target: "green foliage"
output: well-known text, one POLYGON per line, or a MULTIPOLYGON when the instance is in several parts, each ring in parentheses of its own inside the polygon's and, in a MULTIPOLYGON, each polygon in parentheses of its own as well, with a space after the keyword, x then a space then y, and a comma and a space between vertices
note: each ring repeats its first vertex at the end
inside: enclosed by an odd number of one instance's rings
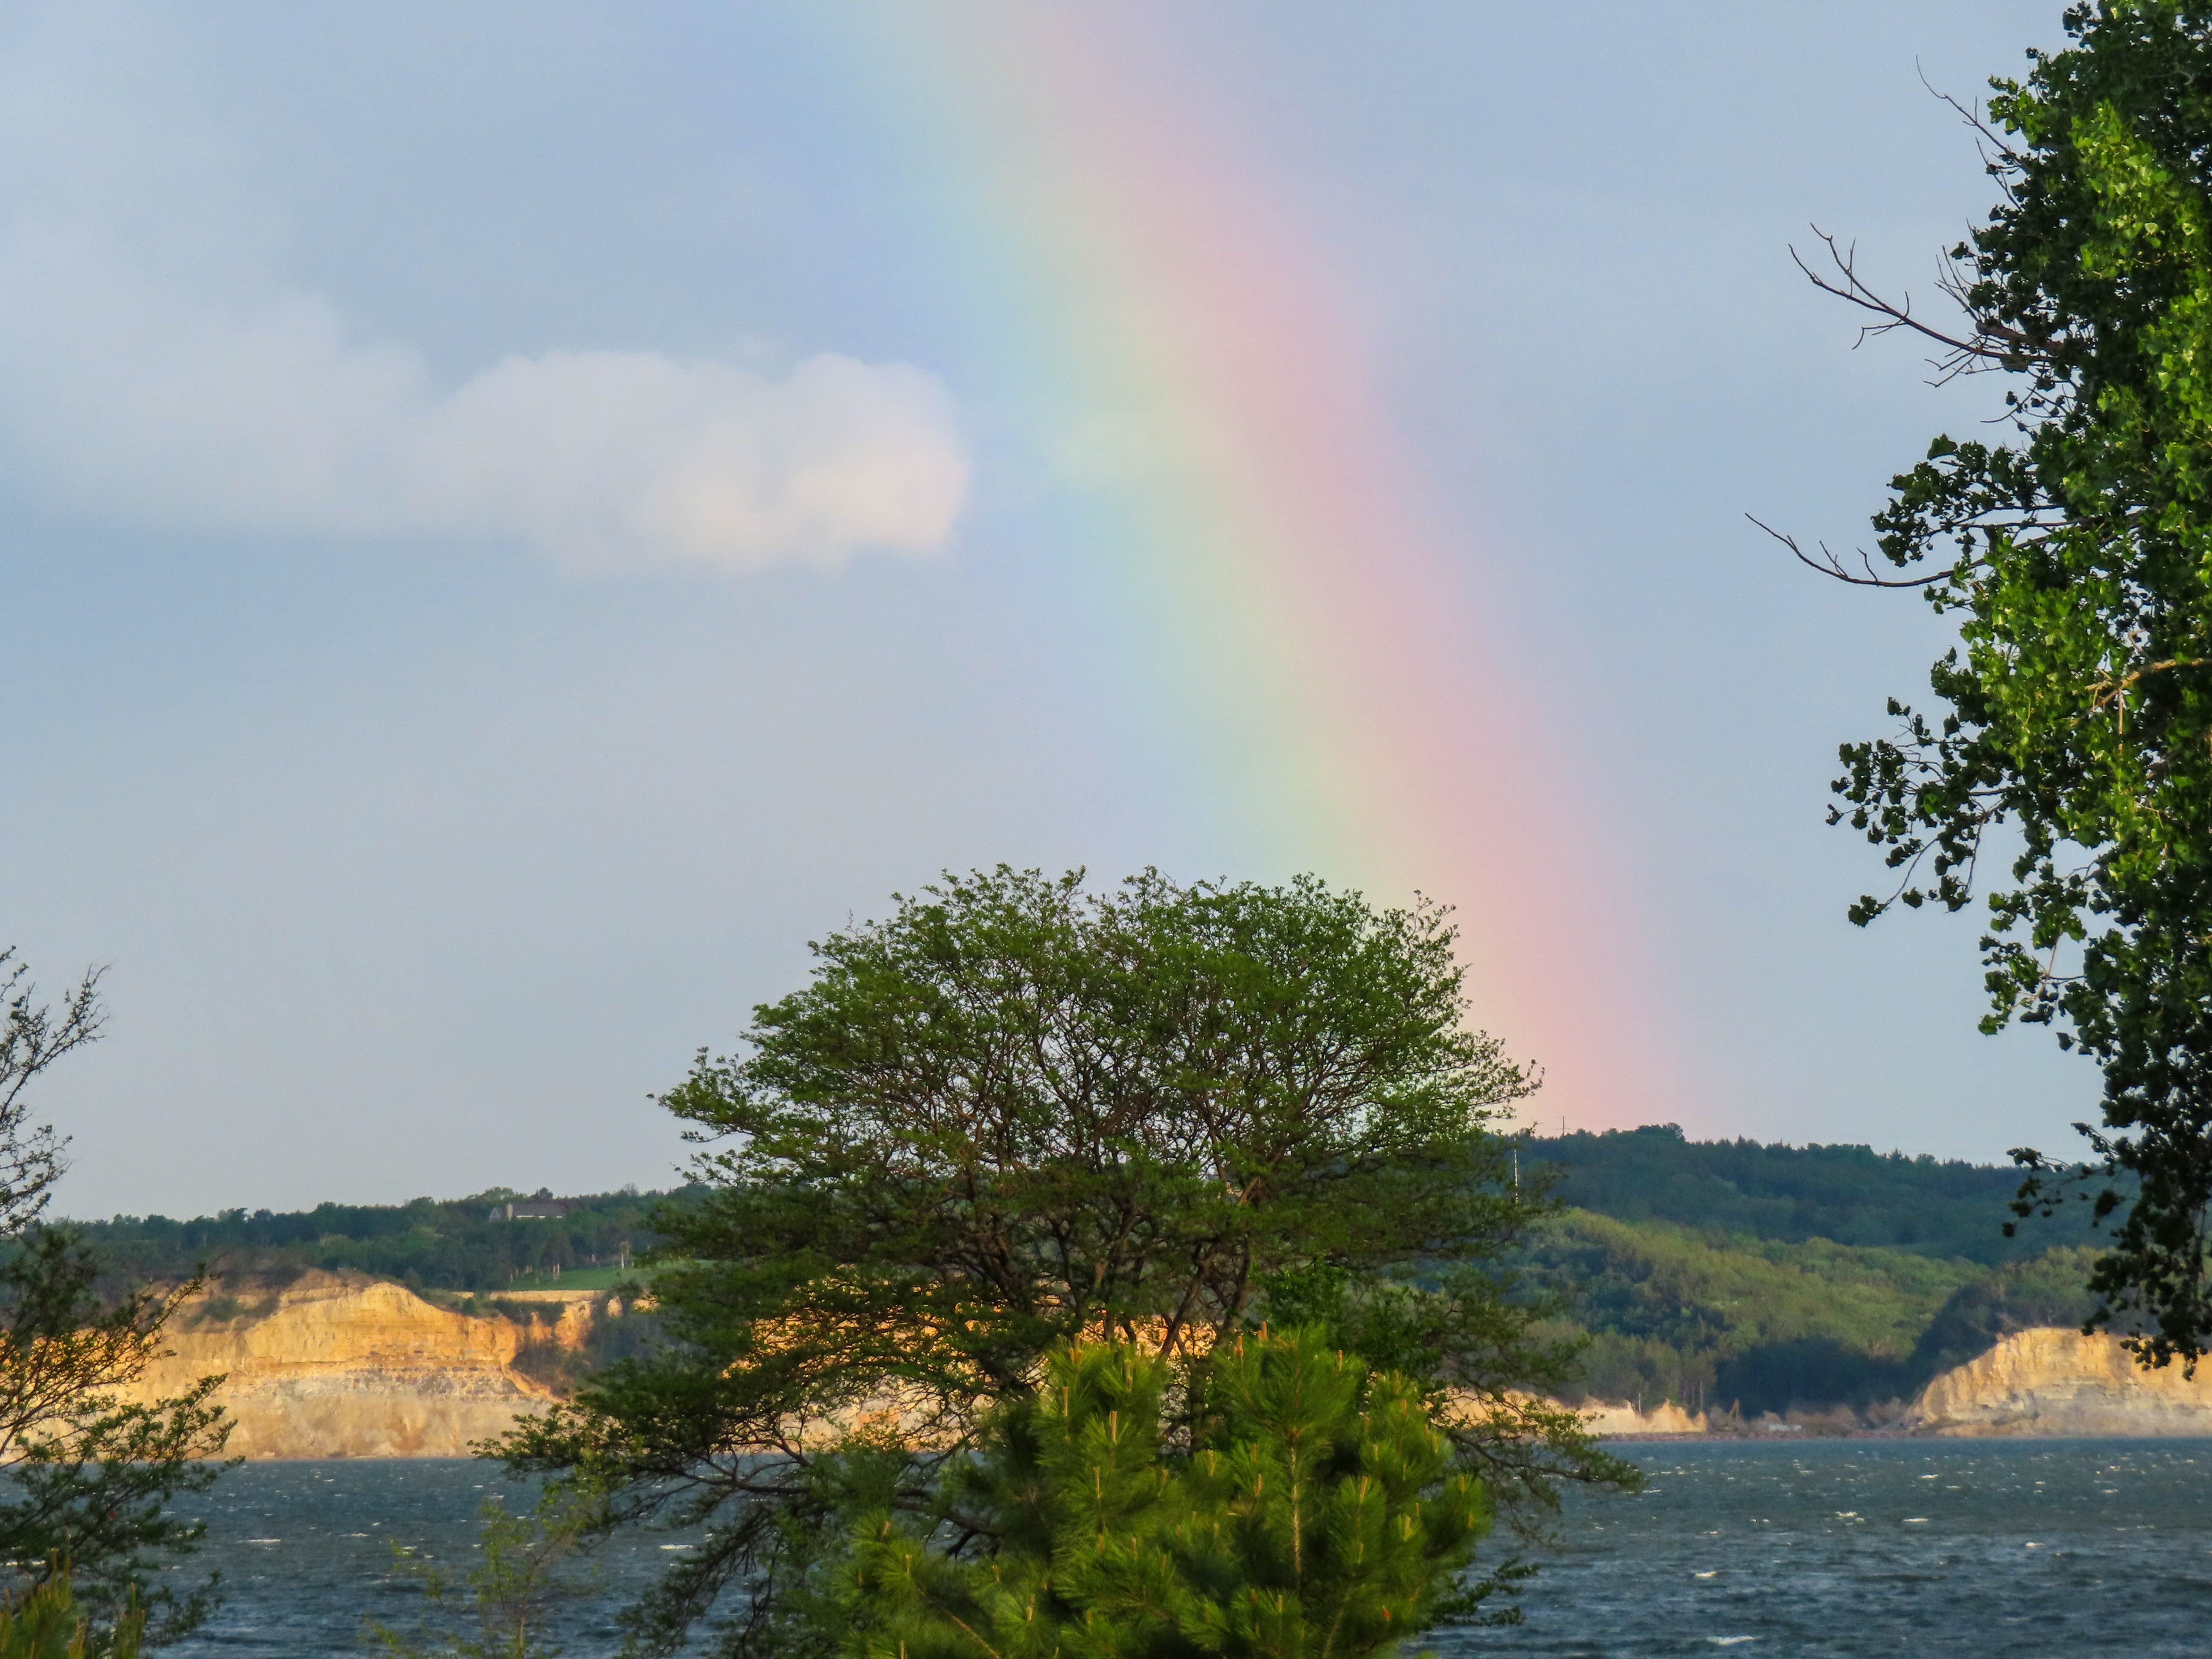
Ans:
POLYGON ((1690 1142, 1675 1125, 1529 1139, 1522 1158, 1553 1162, 1565 1170, 1554 1191, 1567 1205, 1625 1220, 1656 1220, 1759 1239, 1800 1242, 1820 1239, 1852 1246, 1897 1249, 1991 1265, 2039 1254, 2057 1244, 2087 1243, 2094 1237, 2082 1206, 2014 1237, 2005 1227, 2020 1178, 2016 1170, 1875 1152, 1865 1146, 1765 1145, 1748 1139, 1690 1142))
POLYGON ((1953 259, 1965 327, 1950 337, 1873 295, 1843 264, 1832 287, 1887 319, 1944 339, 1954 371, 1995 370, 2013 376, 2011 443, 1936 440, 1875 520, 1881 553, 1959 629, 1960 643, 1933 667, 1933 714, 1891 700, 1893 735, 1844 747, 1838 817, 1885 849, 1899 885, 1853 908, 1862 924, 1898 902, 1963 908, 1989 862, 2010 861, 1988 899, 1992 926, 1983 941, 1992 1030, 2012 1018, 2053 1024, 2102 1066, 2104 1129, 2088 1130, 2094 1163, 2066 1171, 2026 1147, 2022 1212, 2090 1194, 2095 1212, 2127 1212, 2093 1278, 2104 1316, 2139 1326, 2146 1358, 2194 1357, 2212 1336, 2204 1229, 2212 1188, 2212 195, 2203 159, 2212 143, 2212 7, 2170 0, 2111 0, 2067 12, 2068 49, 2033 54, 2026 79, 1992 82, 1989 167, 2002 199, 1953 259))
POLYGON ((105 1631, 76 1604, 69 1575, 59 1572, 0 1605, 0 1659, 140 1659, 146 1625, 146 1613, 134 1605, 127 1606, 105 1631))
POLYGON ((1492 1040, 1468 1030, 1449 920, 1434 908, 1382 911, 1317 883, 1180 886, 1149 873, 1110 893, 1005 868, 946 881, 874 922, 822 941, 810 986, 756 1012, 743 1057, 700 1063, 665 1103, 716 1149, 698 1160, 705 1197, 665 1223, 672 1261, 655 1282, 673 1348, 590 1381, 575 1401, 518 1432, 506 1449, 520 1468, 621 1470, 617 1517, 712 1527, 640 1615, 643 1639, 670 1651, 727 1595, 744 1613, 720 1638, 726 1651, 792 1650, 796 1587, 811 1581, 823 1525, 866 1486, 899 1507, 926 1503, 999 1401, 1029 1392, 1047 1352, 1073 1341, 1127 1340, 1180 1362, 1223 1348, 1324 1273, 1346 1340, 1415 1341, 1427 1351, 1421 1386, 1462 1392, 1452 1455, 1519 1526, 1536 1524, 1559 1479, 1633 1479, 1540 1397, 1571 1375, 1572 1345, 1545 1336, 1541 1297, 1522 1296, 1509 1254, 1543 1205, 1540 1182, 1514 1185, 1508 1146, 1485 1127, 1529 1087, 1492 1040))
POLYGON ((1908 1353, 1929 1318, 1955 1290, 1983 1275, 1976 1264, 1902 1251, 1859 1249, 1817 1239, 1797 1244, 1734 1237, 1658 1223, 1631 1224, 1571 1211, 1542 1230, 1538 1246, 1547 1269, 1583 1287, 1578 1312, 1611 1329, 1683 1342, 1712 1333, 1743 1344, 1834 1334, 1877 1354, 1908 1353))
POLYGON ((626 1243, 635 1256, 661 1241, 653 1217, 661 1206, 682 1206, 690 1195, 628 1192, 572 1198, 565 1218, 492 1219, 491 1207, 517 1195, 501 1188, 471 1198, 383 1206, 324 1204, 305 1212, 235 1209, 184 1222, 160 1216, 120 1217, 77 1228, 118 1278, 134 1283, 174 1281, 201 1271, 240 1282, 283 1284, 308 1271, 357 1272, 422 1286, 495 1294, 511 1288, 611 1288, 638 1275, 617 1265, 626 1243))
POLYGON ((979 1460, 951 1473, 939 1512, 919 1522, 882 1510, 858 1526, 840 1620, 852 1659, 1053 1659, 1054 1655, 1313 1658, 1390 1654, 1444 1616, 1489 1515, 1480 1485, 1455 1467, 1449 1439, 1433 1427, 1424 1389, 1330 1349, 1311 1332, 1243 1338, 1208 1370, 1198 1449, 1172 1456, 1160 1432, 1170 1365, 1125 1344, 1091 1345, 1053 1354, 1039 1390, 1002 1405, 985 1431, 979 1460))
POLYGON ((496 1494, 479 1506, 481 1560, 457 1581, 395 1543, 395 1561, 419 1582, 428 1600, 450 1617, 442 1631, 402 1631, 372 1621, 368 1631, 390 1659, 555 1659, 563 1650, 547 1639, 545 1626, 550 1609, 590 1589, 591 1583, 573 1572, 572 1561, 603 1522, 605 1492, 586 1476, 548 1484, 528 1514, 514 1515, 496 1494))

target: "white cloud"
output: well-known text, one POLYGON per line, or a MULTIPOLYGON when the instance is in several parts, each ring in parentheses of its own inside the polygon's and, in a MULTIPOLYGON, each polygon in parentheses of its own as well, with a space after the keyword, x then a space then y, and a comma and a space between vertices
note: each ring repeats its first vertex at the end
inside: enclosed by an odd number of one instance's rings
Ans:
POLYGON ((0 466, 52 509, 161 530, 519 540, 580 573, 682 562, 743 571, 787 562, 833 566, 864 548, 927 554, 948 538, 965 494, 969 466, 951 398, 937 380, 915 368, 821 354, 775 380, 729 363, 641 352, 560 350, 507 359, 448 392, 438 389, 411 349, 358 341, 327 301, 293 292, 248 307, 210 302, 149 279, 83 234, 20 226, 0 252, 0 466))

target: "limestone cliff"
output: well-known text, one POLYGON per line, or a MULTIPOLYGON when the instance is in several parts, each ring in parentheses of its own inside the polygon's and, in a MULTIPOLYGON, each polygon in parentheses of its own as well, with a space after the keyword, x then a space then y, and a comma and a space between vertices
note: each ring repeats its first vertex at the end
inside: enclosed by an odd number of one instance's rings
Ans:
POLYGON ((1904 1425, 1917 1431, 1954 1436, 2212 1436, 2212 1366, 2187 1380, 2178 1365, 2144 1372, 2113 1336, 2085 1336, 2071 1329, 2035 1328, 2012 1334, 1985 1354, 1936 1376, 1915 1401, 1904 1425))
POLYGON ((252 1459, 467 1456, 470 1442, 504 1432, 520 1414, 541 1409, 553 1399, 548 1390, 514 1370, 525 1333, 507 1319, 473 1317, 438 1309, 399 1285, 311 1275, 248 1313, 225 1319, 210 1317, 220 1304, 204 1297, 180 1309, 164 1340, 171 1353, 151 1366, 128 1395, 142 1401, 179 1393, 205 1375, 222 1372, 228 1377, 216 1398, 236 1422, 228 1449, 252 1459))
MULTIPOLYGON (((588 1291, 539 1290, 501 1292, 496 1299, 501 1304, 545 1307, 555 1317, 551 1340, 563 1351, 572 1352, 583 1347, 593 1327, 595 1305, 606 1299, 603 1293, 588 1291)), ((620 1301, 612 1301, 608 1310, 617 1318, 623 1310, 620 1301)))
POLYGON ((1577 1412, 1589 1433, 1602 1437, 1662 1435, 1705 1434, 1710 1426, 1705 1412, 1692 1413, 1671 1401, 1656 1402, 1647 1410, 1639 1410, 1634 1404, 1593 1401, 1571 1408, 1577 1412))

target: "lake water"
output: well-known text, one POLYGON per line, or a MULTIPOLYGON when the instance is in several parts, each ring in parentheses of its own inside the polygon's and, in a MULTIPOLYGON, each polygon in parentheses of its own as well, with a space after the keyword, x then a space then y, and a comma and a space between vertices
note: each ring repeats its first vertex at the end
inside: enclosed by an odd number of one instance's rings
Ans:
POLYGON ((1564 1544, 1522 1599, 1528 1624, 1445 1644, 1454 1650, 1530 1655, 1675 1656, 1728 1650, 1796 1656, 2203 1654, 2212 1641, 2212 1441, 1840 1441, 1784 1444, 1729 1442, 1616 1446, 1648 1475, 1644 1495, 1570 1502, 1564 1544))
MULTIPOLYGON (((1648 1472, 1644 1495, 1571 1498, 1559 1550, 1522 1599, 1528 1622, 1518 1628, 1442 1635, 1436 1645, 1452 1655, 1670 1656, 1740 1650, 1747 1656, 2203 1654, 2212 1641, 2212 1442, 1817 1442, 1640 1444, 1618 1447, 1648 1472)), ((508 1485, 481 1463, 429 1462, 263 1464, 233 1472, 204 1500, 211 1533, 205 1559, 223 1570, 228 1599, 210 1628, 168 1653, 314 1659, 363 1653, 365 1620, 403 1624, 424 1606, 418 1589, 392 1562, 392 1540, 459 1565, 469 1557, 477 1504, 508 1485)), ((570 1608, 561 1622, 570 1659, 598 1659, 620 1646, 612 1612, 671 1559, 665 1537, 639 1537, 608 1551, 601 1593, 570 1608)))

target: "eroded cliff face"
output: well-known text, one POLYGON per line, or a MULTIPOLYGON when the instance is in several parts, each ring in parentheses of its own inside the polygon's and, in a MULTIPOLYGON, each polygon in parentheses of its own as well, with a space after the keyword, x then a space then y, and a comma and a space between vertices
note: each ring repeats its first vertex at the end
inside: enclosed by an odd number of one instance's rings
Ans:
POLYGON ((1871 1428, 1943 1436, 2097 1437, 2212 1436, 2212 1364, 2194 1382, 2185 1377, 2178 1365, 2145 1373, 2114 1336, 2086 1337, 2071 1328, 2038 1328, 2014 1334, 1980 1357, 1937 1376, 1899 1416, 1895 1406, 1867 1414, 1838 1412, 1741 1423, 1731 1417, 1717 1422, 1666 1401, 1641 1414, 1629 1405, 1589 1403, 1577 1408, 1590 1432, 1603 1437, 1757 1431, 1855 1432, 1871 1428))
POLYGON ((1641 1412, 1635 1404, 1595 1401, 1572 1407, 1582 1418, 1588 1432, 1601 1437, 1705 1434, 1710 1427, 1705 1413, 1693 1413, 1670 1401, 1658 1402, 1641 1412))
POLYGON ((1916 1431, 1954 1436, 2212 1436, 2212 1366, 2187 1380, 2178 1364, 2144 1372, 2113 1336, 2086 1336, 2072 1329, 2038 1328, 2013 1334, 1981 1357, 1936 1376, 1914 1401, 1905 1425, 1916 1431))
POLYGON ((179 1394, 206 1375, 223 1372, 227 1379, 216 1397, 236 1423, 228 1449, 252 1459, 466 1456, 471 1442, 503 1433, 520 1414, 543 1409, 554 1396, 514 1369, 525 1333, 506 1319, 473 1317, 438 1309, 400 1285, 313 1275, 274 1297, 274 1306, 224 1321, 207 1321, 208 1299, 182 1308, 164 1339, 172 1353, 151 1366, 125 1397, 143 1401, 179 1394))

